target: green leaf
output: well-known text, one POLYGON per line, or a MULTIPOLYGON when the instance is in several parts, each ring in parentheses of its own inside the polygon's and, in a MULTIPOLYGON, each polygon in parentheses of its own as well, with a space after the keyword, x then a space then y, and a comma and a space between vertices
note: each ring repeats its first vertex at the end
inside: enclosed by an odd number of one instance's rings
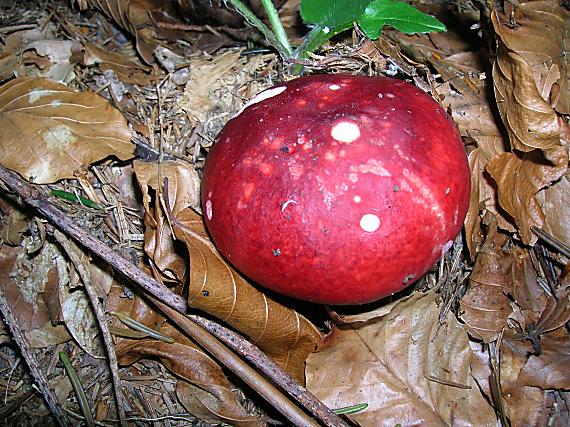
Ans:
POLYGON ((312 24, 317 24, 331 29, 349 24, 358 19, 365 11, 371 0, 301 0, 301 15, 305 23, 312 24))
POLYGON ((446 31, 445 25, 432 16, 425 14, 411 6, 400 1, 390 0, 374 0, 369 3, 364 12, 357 20, 359 25, 369 38, 375 40, 380 36, 381 29, 385 25, 389 25, 398 30, 407 34, 431 32, 432 31, 446 31))

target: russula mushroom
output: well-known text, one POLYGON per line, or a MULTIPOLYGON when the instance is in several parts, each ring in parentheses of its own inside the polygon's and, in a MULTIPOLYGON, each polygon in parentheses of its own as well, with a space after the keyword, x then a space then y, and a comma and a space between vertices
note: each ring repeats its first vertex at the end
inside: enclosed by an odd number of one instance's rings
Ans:
POLYGON ((261 285, 291 297, 325 304, 359 304, 371 302, 401 290, 417 280, 432 267, 460 231, 469 203, 470 175, 463 145, 456 127, 437 102, 411 84, 390 78, 341 75, 313 75, 280 84, 257 95, 225 126, 208 155, 203 177, 202 200, 206 224, 217 249, 244 275, 261 285))

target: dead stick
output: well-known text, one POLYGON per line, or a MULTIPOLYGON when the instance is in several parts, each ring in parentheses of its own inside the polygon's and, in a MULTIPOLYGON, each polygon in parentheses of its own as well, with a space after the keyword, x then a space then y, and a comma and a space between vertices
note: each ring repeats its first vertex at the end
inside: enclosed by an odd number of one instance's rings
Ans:
POLYGON ((283 400, 283 395, 269 382, 248 365, 244 363, 236 363, 236 361, 242 362, 231 351, 201 327, 189 318, 184 315, 179 313, 153 298, 150 298, 160 310, 174 321, 176 325, 202 346, 225 366, 261 395, 270 404, 281 411, 287 418, 292 423, 297 426, 312 427, 320 426, 311 418, 301 411, 291 402, 287 400, 283 400))
POLYGON ((25 336, 20 327, 2 291, 0 291, 0 307, 3 317, 11 332, 12 336, 29 368, 37 387, 43 396, 57 422, 60 426, 65 427, 69 425, 67 417, 55 394, 49 387, 48 382, 34 354, 30 351, 30 347, 25 336))
POLYGON ((123 427, 127 426, 126 416, 124 408, 123 395, 118 369, 118 364, 114 346, 105 315, 104 310, 100 302, 96 291, 91 283, 90 273, 82 262, 75 248, 65 235, 58 230, 54 230, 53 234, 68 256, 75 268, 83 284, 92 306, 93 312, 99 325, 109 361, 109 367, 116 400, 119 425, 123 427))
MULTIPOLYGON (((87 233, 49 202, 46 197, 13 172, 0 165, 0 178, 6 186, 19 195, 31 206, 35 208, 52 223, 85 247, 100 257, 125 277, 141 287, 158 300, 179 312, 185 315, 187 308, 187 304, 181 296, 177 295, 148 275, 136 266, 127 261, 105 245, 87 233)), ((301 386, 280 367, 267 357, 261 350, 228 329, 216 323, 197 316, 190 317, 210 332, 235 351, 253 364, 270 379, 281 387, 316 416, 328 427, 349 427, 346 423, 315 397, 301 386)))

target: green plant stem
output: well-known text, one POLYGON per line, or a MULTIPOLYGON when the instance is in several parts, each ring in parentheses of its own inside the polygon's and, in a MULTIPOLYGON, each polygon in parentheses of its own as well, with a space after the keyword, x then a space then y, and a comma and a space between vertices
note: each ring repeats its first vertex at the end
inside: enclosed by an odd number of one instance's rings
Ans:
MULTIPOLYGON (((353 24, 349 22, 348 24, 331 29, 320 25, 315 25, 311 31, 306 35, 303 42, 294 52, 292 57, 295 59, 303 59, 308 57, 308 54, 313 52, 323 45, 327 41, 331 38, 340 33, 351 28, 353 24)), ((304 67, 300 64, 296 64, 292 72, 297 75, 301 74, 304 67)))
POLYGON ((260 31, 271 45, 276 48, 280 55, 285 58, 290 57, 292 52, 290 47, 288 48, 281 43, 276 37, 270 29, 258 18, 239 0, 227 0, 248 22, 260 31))
POLYGON ((287 52, 288 56, 291 56, 293 52, 285 31, 283 26, 278 15, 278 13, 273 4, 272 0, 262 0, 262 4, 266 13, 272 29, 277 39, 283 46, 287 52))

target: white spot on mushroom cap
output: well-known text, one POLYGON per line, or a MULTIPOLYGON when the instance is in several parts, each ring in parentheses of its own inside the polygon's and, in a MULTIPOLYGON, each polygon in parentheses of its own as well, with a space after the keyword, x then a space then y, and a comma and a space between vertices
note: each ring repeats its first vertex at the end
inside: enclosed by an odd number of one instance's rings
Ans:
POLYGON ((336 140, 340 142, 349 143, 353 142, 360 137, 360 131, 359 127, 355 123, 349 122, 338 122, 331 130, 331 136, 336 140))
POLYGON ((261 92, 248 101, 238 112, 234 117, 234 118, 240 115, 246 108, 250 106, 268 99, 278 95, 284 92, 288 88, 285 86, 279 86, 277 87, 271 88, 261 92))
POLYGON ((335 84, 330 84, 328 88, 331 90, 339 90, 341 87, 339 85, 335 84))
POLYGON ((353 199, 354 202, 356 203, 360 203, 362 200, 362 198, 360 197, 361 196, 355 195, 353 199))
POLYGON ((371 233, 377 231, 380 226, 380 220, 378 216, 373 214, 367 214, 363 215, 360 221, 360 225, 361 229, 367 232, 371 233))
POLYGON ((211 200, 208 199, 206 202, 205 207, 205 211, 207 219, 210 220, 212 219, 213 213, 212 203, 211 200))

